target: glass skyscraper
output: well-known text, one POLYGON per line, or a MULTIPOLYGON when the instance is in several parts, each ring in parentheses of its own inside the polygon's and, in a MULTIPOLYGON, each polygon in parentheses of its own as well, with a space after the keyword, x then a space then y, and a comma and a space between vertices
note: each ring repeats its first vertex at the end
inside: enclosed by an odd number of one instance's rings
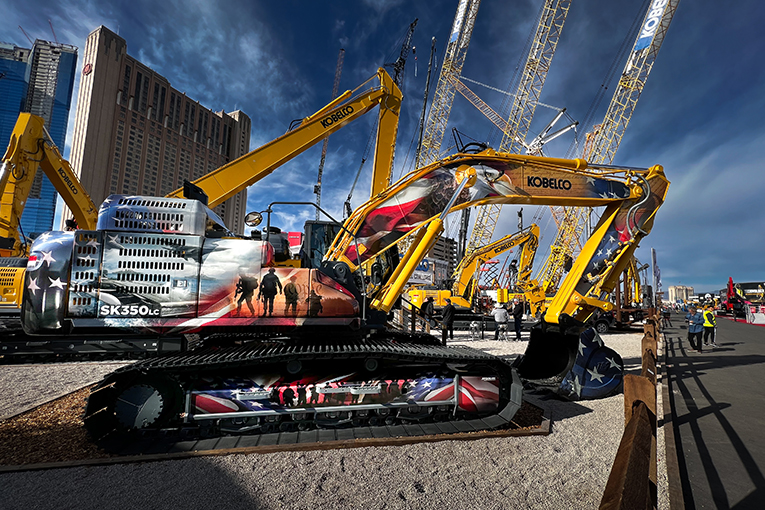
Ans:
POLYGON ((28 61, 31 50, 0 42, 0 142, 1 150, 4 154, 19 113, 25 108, 28 83, 28 74, 29 68, 28 61))
MULTIPOLYGON (((64 152, 68 120, 73 90, 77 58, 77 48, 73 46, 36 40, 31 50, 0 43, 0 143, 4 148, 8 142, 19 113, 28 112, 43 118, 51 137, 62 153, 64 152)), ((21 228, 24 235, 32 237, 44 231, 52 230, 57 197, 54 187, 42 172, 38 172, 21 219, 21 228)))

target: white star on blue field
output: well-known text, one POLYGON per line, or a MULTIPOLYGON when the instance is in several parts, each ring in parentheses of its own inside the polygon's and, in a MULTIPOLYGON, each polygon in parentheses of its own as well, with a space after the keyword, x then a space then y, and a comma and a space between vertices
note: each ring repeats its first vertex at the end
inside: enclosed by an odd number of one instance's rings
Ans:
MULTIPOLYGON (((266 0, 130 2, 72 0, 5 3, 0 41, 30 47, 19 25, 33 38, 53 40, 49 18, 59 41, 79 47, 78 69, 82 69, 86 35, 103 24, 127 40, 128 53, 168 79, 172 85, 213 110, 242 110, 252 118, 252 149, 286 132, 291 121, 309 116, 330 101, 339 49, 346 49, 339 90, 353 89, 372 75, 378 67, 397 58, 403 36, 412 21, 419 19, 413 41, 416 51, 407 60, 394 178, 412 168, 414 135, 420 113, 432 36, 436 38, 437 60, 440 64, 459 0, 412 2, 401 0, 370 0, 327 2, 266 0)), ((729 276, 741 282, 763 279, 762 256, 765 251, 761 198, 764 192, 765 128, 760 117, 765 108, 763 56, 765 45, 760 26, 765 6, 754 0, 721 3, 711 0, 681 1, 613 164, 640 167, 662 164, 671 183, 666 203, 658 212, 654 228, 636 253, 641 262, 650 262, 650 247, 655 247, 664 285, 692 285, 697 292, 713 292, 724 287, 729 276)), ((573 1, 540 101, 566 110, 580 124, 577 133, 580 143, 593 124, 601 122, 626 57, 618 51, 634 43, 633 25, 638 25, 649 3, 626 0, 573 1)), ((538 19, 541 0, 481 1, 463 72, 464 77, 506 91, 526 57, 522 50, 538 19)), ((330 137, 323 181, 322 205, 335 217, 342 217, 342 206, 362 162, 375 113, 348 125, 330 137)), ((318 144, 248 190, 248 209, 260 211, 274 200, 313 201, 321 150, 318 144)), ((457 128, 464 137, 499 145, 499 131, 460 95, 456 96, 442 148, 454 145, 450 129, 457 128)), ((273 222, 288 230, 302 230, 304 220, 315 217, 313 209, 292 207, 280 210, 273 222)), ((468 81, 481 98, 501 113, 508 96, 468 81)), ((355 208, 369 196, 371 164, 365 164, 351 202, 355 208)), ((546 146, 547 155, 569 158, 574 136, 571 132, 546 146)), ((494 238, 516 231, 516 207, 504 207, 494 238)), ((540 223, 543 233, 536 264, 544 261, 555 223, 544 218, 540 223)), ((535 136, 554 115, 551 109, 539 107, 528 138, 535 136)), ((67 143, 71 143, 75 109, 72 105, 67 143)), ((450 232, 456 236, 455 217, 450 220, 450 232)), ((527 225, 534 211, 525 209, 527 225)))

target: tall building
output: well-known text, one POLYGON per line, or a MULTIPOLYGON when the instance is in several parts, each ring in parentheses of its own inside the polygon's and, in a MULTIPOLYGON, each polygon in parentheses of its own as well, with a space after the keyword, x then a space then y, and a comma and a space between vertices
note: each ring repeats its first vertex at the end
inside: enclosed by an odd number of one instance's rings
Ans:
POLYGON ((669 298, 669 302, 673 303, 680 302, 685 302, 689 300, 690 296, 694 295, 694 291, 693 287, 681 286, 671 286, 668 288, 669 298))
POLYGON ((427 257, 439 260, 446 261, 448 264, 448 277, 451 277, 455 270, 459 262, 457 241, 448 237, 440 236, 434 245, 427 254, 427 257))
POLYGON ((31 50, 0 42, 0 141, 3 153, 9 141, 19 113, 23 110, 26 100, 28 81, 28 67, 31 50))
MULTIPOLYGON (((28 112, 43 118, 52 140, 63 153, 65 142, 77 60, 77 47, 45 41, 36 40, 31 49, 27 49, 0 43, 0 143, 7 144, 19 113, 28 112)), ((57 195, 53 185, 42 172, 38 171, 21 219, 21 229, 25 235, 30 236, 52 229, 57 195)))
MULTIPOLYGON (((128 54, 126 41, 105 27, 101 26, 89 34, 85 47, 70 161, 73 169, 97 206, 112 193, 163 196, 183 186, 184 180, 192 181, 249 152, 251 121, 243 112, 214 112, 172 87, 168 80, 128 54)), ((215 209, 230 229, 237 233, 243 233, 247 191, 242 191, 215 209)), ((72 215, 66 209, 62 215, 62 223, 72 215)))

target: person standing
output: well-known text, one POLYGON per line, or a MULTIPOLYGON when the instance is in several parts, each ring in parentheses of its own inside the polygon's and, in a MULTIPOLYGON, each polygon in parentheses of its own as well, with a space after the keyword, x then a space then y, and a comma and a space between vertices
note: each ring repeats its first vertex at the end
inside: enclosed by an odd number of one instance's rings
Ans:
POLYGON ((307 397, 306 386, 301 384, 297 389, 298 400, 297 405, 300 406, 304 406, 307 404, 306 395, 307 397))
POLYGON ((273 316, 274 299, 277 294, 282 292, 282 286, 278 276, 276 276, 274 268, 270 268, 267 273, 262 279, 260 283, 260 288, 259 297, 262 297, 264 307, 263 316, 265 316, 267 312, 269 316, 273 316))
POLYGON ((252 299, 254 292, 258 287, 258 279, 249 275, 242 273, 236 287, 235 296, 241 294, 238 300, 236 312, 237 316, 241 316, 241 312, 242 304, 245 302, 254 318, 256 315, 256 311, 253 306, 252 299))
POLYGON ((292 308, 292 315, 295 316, 297 315, 297 306, 299 298, 299 293, 295 282, 298 278, 294 275, 289 278, 290 282, 284 286, 283 291, 285 298, 285 304, 284 315, 288 317, 289 309, 292 308))
POLYGON ((691 306, 687 308, 689 310, 686 316, 686 320, 688 323, 688 340, 692 349, 697 351, 698 353, 702 353, 702 338, 704 319, 701 313, 697 310, 695 306, 691 306))
POLYGON ((495 324, 495 340, 499 340, 499 335, 501 330, 506 332, 507 323, 509 322, 509 315, 505 307, 501 303, 496 303, 494 308, 491 312, 491 314, 494 318, 495 324))
POLYGON ((308 304, 308 313, 309 317, 317 317, 323 310, 322 302, 323 297, 315 292, 316 291, 312 289, 309 296, 306 300, 308 304))
POLYGON ((709 339, 711 335, 711 343, 712 347, 716 348, 717 346, 715 339, 716 319, 713 311, 711 305, 705 305, 703 314, 704 320, 704 333, 703 335, 704 345, 709 345, 709 339))
POLYGON ((516 341, 521 341, 521 336, 522 324, 524 309, 524 305, 520 302, 518 298, 513 299, 513 308, 512 313, 514 321, 514 326, 516 337, 516 341))
POLYGON ((453 326, 456 312, 456 308, 452 305, 451 300, 447 298, 445 300, 447 304, 442 310, 442 344, 447 346, 447 334, 448 332, 449 339, 453 339, 453 326))
POLYGON ((666 307, 662 309, 662 326, 665 327, 673 327, 671 321, 671 315, 670 308, 666 307))
POLYGON ((427 297, 421 308, 421 314, 424 320, 423 331, 429 333, 432 319, 434 312, 433 297, 427 297))

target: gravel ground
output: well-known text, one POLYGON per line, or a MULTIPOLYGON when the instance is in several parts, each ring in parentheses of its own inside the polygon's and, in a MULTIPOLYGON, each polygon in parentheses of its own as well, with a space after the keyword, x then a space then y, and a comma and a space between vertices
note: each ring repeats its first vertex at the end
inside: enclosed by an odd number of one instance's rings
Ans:
POLYGON ((131 362, 78 362, 70 363, 39 365, 5 365, 0 367, 0 419, 17 414, 52 400, 99 381, 107 374, 131 362))
MULTIPOLYGON (((240 455, 94 467, 0 474, 0 509, 51 508, 253 508, 266 509, 289 508, 323 509, 338 508, 390 509, 418 508, 501 509, 510 508, 598 508, 623 430, 623 395, 581 403, 561 401, 544 395, 528 394, 525 399, 551 412, 553 424, 550 436, 517 437, 339 450, 240 455)), ((66 381, 73 388, 84 386, 116 366, 84 364, 40 367, 2 367, 0 409, 18 409, 37 399, 50 400, 50 388, 66 381), (9 388, 26 403, 16 405, 6 393, 9 388), (12 378, 5 369, 13 369, 12 378)), ((603 340, 622 355, 629 372, 639 371, 640 333, 605 335, 603 340)), ((467 341, 464 335, 454 340, 503 356, 525 351, 526 342, 467 341)), ((663 434, 659 433, 659 508, 667 508, 663 458, 663 434)))

